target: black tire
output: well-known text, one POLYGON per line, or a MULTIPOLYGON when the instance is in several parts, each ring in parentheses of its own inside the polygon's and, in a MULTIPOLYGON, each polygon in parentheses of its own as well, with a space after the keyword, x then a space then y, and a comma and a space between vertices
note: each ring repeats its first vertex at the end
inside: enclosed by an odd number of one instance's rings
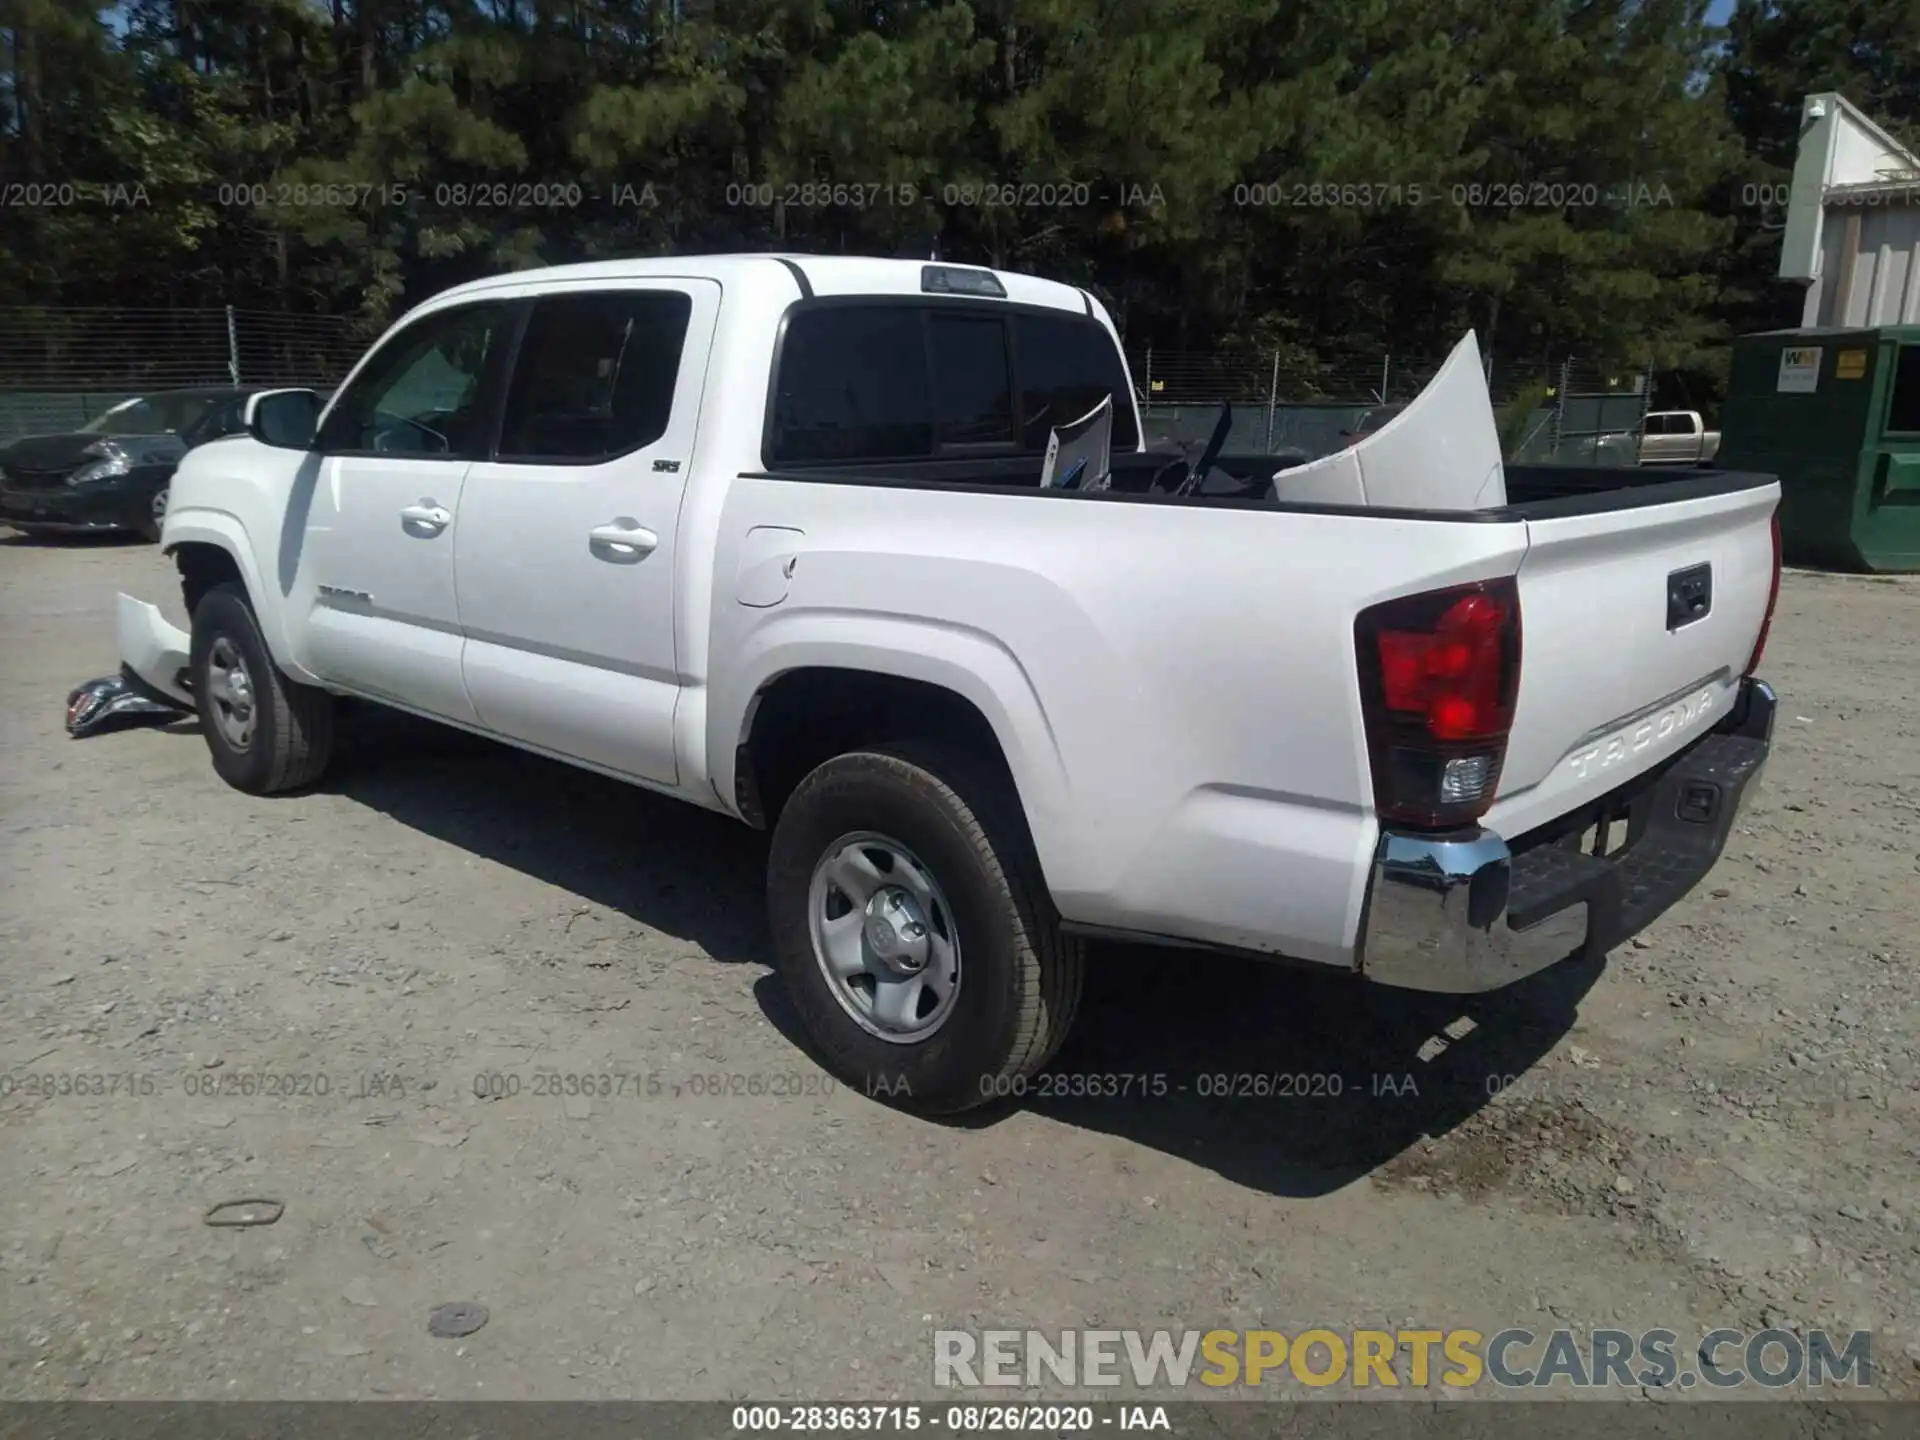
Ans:
POLYGON ((312 784, 324 772, 331 754, 333 737, 333 698, 325 692, 290 680, 273 664, 242 584, 230 580, 207 589, 194 608, 191 625, 190 671, 197 710, 215 771, 231 786, 251 794, 267 796, 312 784), (253 729, 245 745, 236 744, 223 727, 209 676, 215 645, 224 640, 238 652, 251 681, 253 729))
POLYGON ((1085 968, 1082 944, 1061 931, 1011 785, 988 766, 935 747, 901 743, 840 755, 809 773, 785 803, 774 831, 769 859, 768 903, 775 962, 791 1001, 824 1062, 841 1079, 868 1094, 925 1114, 953 1114, 1020 1091, 1021 1083, 1046 1066, 1065 1039, 1079 1005, 1085 968), (877 832, 901 843, 930 870, 952 909, 961 948, 961 977, 948 1018, 924 1040, 909 1044, 874 1037, 845 1010, 814 952, 808 910, 813 871, 837 839, 857 831, 877 832))

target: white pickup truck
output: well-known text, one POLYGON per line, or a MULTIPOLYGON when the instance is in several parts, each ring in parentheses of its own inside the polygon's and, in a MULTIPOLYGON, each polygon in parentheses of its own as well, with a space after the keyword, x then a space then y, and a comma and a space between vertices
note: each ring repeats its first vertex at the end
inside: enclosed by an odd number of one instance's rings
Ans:
POLYGON ((1416 404, 1355 447, 1295 472, 1266 457, 1169 458, 1143 448, 1132 386, 1108 313, 1085 291, 1017 274, 919 262, 760 255, 623 261, 512 274, 452 289, 408 313, 363 359, 323 412, 306 391, 254 399, 246 435, 192 452, 178 471, 161 541, 182 575, 191 636, 123 595, 119 643, 130 675, 197 708, 216 771, 258 794, 314 783, 328 763, 336 696, 368 699, 524 747, 772 829, 767 894, 776 965, 819 1053, 841 1077, 935 1113, 974 1106, 1048 1063, 1076 1012, 1087 937, 1126 937, 1294 959, 1375 981, 1454 994, 1494 988, 1575 953, 1602 954, 1660 914, 1710 870, 1768 753, 1775 700, 1755 675, 1779 582, 1774 480, 1729 474, 1602 490, 1596 472, 1507 469, 1499 504, 1426 509, 1384 504, 1445 458, 1433 408, 1416 404), (1109 397, 1114 407, 1110 489, 1040 486, 1050 430, 1109 397), (1329 501, 1340 466, 1364 468, 1369 488, 1329 501))
POLYGON ((1704 466, 1716 459, 1721 433, 1706 428, 1701 413, 1693 411, 1650 412, 1645 417, 1639 451, 1639 463, 1643 465, 1704 466))

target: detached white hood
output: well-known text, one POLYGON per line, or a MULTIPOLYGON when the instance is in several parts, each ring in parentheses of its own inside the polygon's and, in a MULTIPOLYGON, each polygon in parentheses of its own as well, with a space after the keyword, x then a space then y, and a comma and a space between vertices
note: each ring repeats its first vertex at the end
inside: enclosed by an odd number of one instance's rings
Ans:
POLYGON ((1276 495, 1280 501, 1412 509, 1477 509, 1503 506, 1507 501, 1496 420, 1475 335, 1470 331, 1462 338, 1436 376, 1405 409, 1380 430, 1343 450, 1275 475, 1276 495))

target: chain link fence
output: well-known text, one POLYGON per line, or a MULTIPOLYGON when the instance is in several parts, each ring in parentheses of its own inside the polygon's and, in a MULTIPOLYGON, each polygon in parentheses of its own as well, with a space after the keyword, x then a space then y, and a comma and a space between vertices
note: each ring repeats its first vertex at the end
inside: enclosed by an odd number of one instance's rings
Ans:
MULTIPOLYGON (((1224 403, 1234 410, 1226 447, 1229 452, 1275 453, 1293 449, 1319 456, 1345 443, 1370 409, 1411 401, 1436 375, 1447 357, 1384 356, 1316 363, 1276 352, 1139 350, 1129 352, 1129 362, 1150 439, 1185 443, 1209 437, 1224 403)), ((1651 387, 1650 371, 1601 366, 1572 356, 1556 362, 1499 361, 1487 358, 1488 391, 1500 416, 1509 460, 1536 462, 1634 464, 1651 387)))
POLYGON ((233 384, 331 387, 337 385, 373 337, 365 322, 345 317, 306 316, 223 307, 198 309, 26 307, 0 309, 0 442, 26 434, 71 431, 127 398, 160 390, 233 384))

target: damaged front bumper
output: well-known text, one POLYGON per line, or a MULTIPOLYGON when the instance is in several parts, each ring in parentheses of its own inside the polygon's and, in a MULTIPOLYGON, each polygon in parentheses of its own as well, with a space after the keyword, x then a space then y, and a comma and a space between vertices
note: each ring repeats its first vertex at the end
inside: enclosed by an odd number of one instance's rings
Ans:
POLYGON ((166 620, 157 606, 122 593, 117 598, 117 638, 122 672, 132 685, 190 710, 196 707, 189 684, 190 636, 166 620))

